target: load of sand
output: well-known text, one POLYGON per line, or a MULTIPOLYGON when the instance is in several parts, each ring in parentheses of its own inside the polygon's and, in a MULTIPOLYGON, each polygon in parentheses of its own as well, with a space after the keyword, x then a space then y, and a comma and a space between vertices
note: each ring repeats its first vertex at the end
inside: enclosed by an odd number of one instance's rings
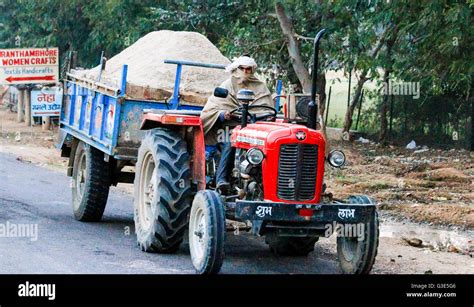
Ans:
MULTIPOLYGON (((114 87, 119 88, 123 64, 128 64, 127 86, 126 95, 128 99, 147 100, 163 100, 172 97, 176 72, 176 65, 163 63, 165 59, 172 60, 179 60, 226 65, 231 62, 204 36, 195 32, 161 30, 149 33, 124 50, 107 61, 106 67, 101 76, 101 82, 114 87)), ((190 104, 204 105, 208 97, 213 91, 215 87, 220 85, 229 76, 224 70, 187 66, 183 66, 181 78, 180 93, 181 103, 190 104)), ((72 73, 84 78, 96 80, 99 72, 99 66, 88 70, 73 70, 72 73)))

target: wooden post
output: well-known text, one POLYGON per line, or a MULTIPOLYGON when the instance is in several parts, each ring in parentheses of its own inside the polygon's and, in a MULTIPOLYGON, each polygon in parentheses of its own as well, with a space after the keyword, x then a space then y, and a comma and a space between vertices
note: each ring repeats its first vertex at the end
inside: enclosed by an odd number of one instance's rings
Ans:
POLYGON ((17 121, 19 122, 23 122, 24 118, 23 114, 24 98, 25 97, 23 88, 20 91, 19 89, 18 96, 17 113, 17 121))
POLYGON ((50 128, 50 117, 48 116, 43 116, 42 119, 42 130, 44 131, 48 131, 50 128))
POLYGON ((351 81, 352 71, 352 67, 349 72, 348 89, 347 107, 348 110, 350 106, 350 101, 351 85, 351 81))
POLYGON ((77 51, 72 51, 71 61, 70 66, 70 68, 75 69, 78 63, 77 56, 77 51))
POLYGON ((31 126, 31 89, 27 88, 26 90, 25 88, 25 98, 24 102, 25 108, 25 122, 26 126, 31 126))
MULTIPOLYGON (((472 158, 472 151, 474 151, 474 101, 471 100, 471 116, 468 121, 468 118, 466 118, 466 123, 470 122, 469 121, 470 119, 471 133, 471 140, 470 144, 471 156, 472 158)), ((465 134, 466 135, 466 139, 468 135, 467 130, 465 134)), ((468 140, 466 140, 466 143, 467 144, 468 144, 468 140)), ((468 126, 469 125, 466 125, 466 129, 468 126)))
POLYGON ((364 90, 362 90, 358 111, 356 122, 355 130, 357 131, 358 129, 358 127, 360 116, 362 105, 363 98, 364 94, 364 90))
POLYGON ((330 85, 329 90, 329 92, 327 102, 326 112, 325 121, 325 126, 327 126, 328 120, 328 115, 330 103, 331 95, 331 91, 332 87, 330 85))
POLYGON ((390 113, 389 130, 389 139, 391 142, 392 138, 392 130, 393 116, 393 112, 394 96, 392 95, 388 96, 390 97, 390 113))

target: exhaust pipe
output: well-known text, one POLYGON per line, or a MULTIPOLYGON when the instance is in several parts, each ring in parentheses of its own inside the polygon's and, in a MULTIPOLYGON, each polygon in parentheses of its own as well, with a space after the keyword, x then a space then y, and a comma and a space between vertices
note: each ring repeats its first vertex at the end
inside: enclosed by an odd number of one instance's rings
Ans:
POLYGON ((319 42, 320 40, 326 30, 327 29, 322 29, 316 34, 314 44, 314 56, 313 60, 312 79, 311 101, 308 105, 308 122, 307 126, 311 129, 316 129, 317 123, 318 106, 316 101, 317 79, 318 64, 319 42))

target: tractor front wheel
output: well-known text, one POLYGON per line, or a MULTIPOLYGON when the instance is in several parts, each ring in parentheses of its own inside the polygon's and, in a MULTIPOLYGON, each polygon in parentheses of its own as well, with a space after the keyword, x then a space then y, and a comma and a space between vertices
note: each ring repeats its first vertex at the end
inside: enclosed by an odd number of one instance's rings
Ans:
POLYGON ((224 256, 225 226, 225 209, 218 193, 208 190, 202 190, 196 194, 191 208, 189 230, 189 244, 191 257, 194 268, 198 274, 218 274, 222 265, 224 256))
MULTIPOLYGON (((347 237, 341 236, 337 238, 337 252, 341 270, 346 274, 368 274, 372 268, 376 258, 379 239, 379 223, 377 211, 374 211, 374 213, 364 225, 364 232, 362 238, 358 236, 347 237)), ((358 196, 350 196, 348 202, 352 204, 374 204, 370 198, 364 195, 358 196)))

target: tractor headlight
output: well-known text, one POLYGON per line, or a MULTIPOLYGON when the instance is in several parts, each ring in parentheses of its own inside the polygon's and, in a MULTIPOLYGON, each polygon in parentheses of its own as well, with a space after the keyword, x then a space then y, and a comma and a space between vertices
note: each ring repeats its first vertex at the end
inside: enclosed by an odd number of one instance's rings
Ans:
POLYGON ((339 150, 333 150, 329 153, 328 157, 328 161, 330 165, 337 168, 341 167, 345 164, 346 160, 345 156, 343 152, 339 150))
POLYGON ((252 148, 248 150, 246 156, 247 161, 248 161, 253 165, 258 165, 262 162, 264 158, 264 154, 260 149, 256 148, 252 148))

